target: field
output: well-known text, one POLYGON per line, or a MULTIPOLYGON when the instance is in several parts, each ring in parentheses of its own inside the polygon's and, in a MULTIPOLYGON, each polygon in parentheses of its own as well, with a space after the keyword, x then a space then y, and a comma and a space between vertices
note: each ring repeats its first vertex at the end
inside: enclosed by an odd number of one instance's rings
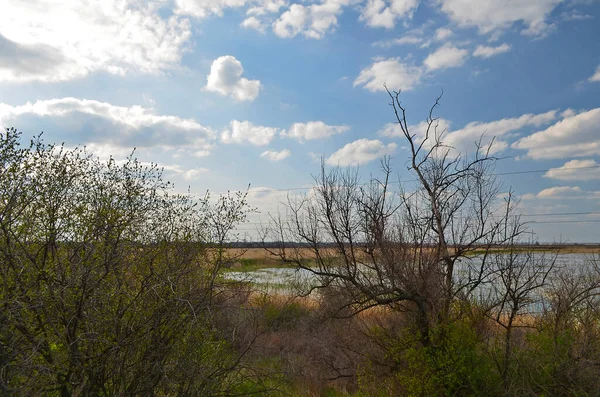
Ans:
MULTIPOLYGON (((343 298, 338 290, 303 297, 273 289, 262 289, 259 284, 249 296, 248 304, 258 313, 261 332, 250 356, 268 374, 273 389, 267 395, 296 396, 392 396, 446 395, 449 390, 456 395, 543 395, 544 390, 552 390, 554 395, 569 395, 575 391, 584 397, 597 387, 600 374, 596 365, 600 356, 600 313, 594 292, 582 300, 572 300, 573 308, 563 309, 554 305, 578 293, 586 295, 584 282, 564 273, 548 283, 542 311, 534 312, 523 308, 537 298, 531 293, 522 301, 506 299, 506 307, 488 306, 483 302, 457 300, 450 324, 432 331, 432 346, 423 346, 415 329, 415 314, 410 305, 378 305, 367 309, 354 316, 346 317, 336 310, 343 298), (515 301, 521 305, 516 311, 508 309, 515 301)), ((252 273, 265 268, 291 267, 261 248, 230 248, 227 254, 238 257, 237 266, 227 270, 252 273)), ((516 251, 522 252, 570 254, 593 257, 600 255, 600 245, 557 245, 523 246, 516 251)), ((309 261, 315 260, 313 254, 308 248, 298 248, 296 252, 309 261)))
MULTIPOLYGON (((565 254, 571 254, 600 255, 600 244, 547 244, 543 245, 528 245, 519 246, 518 250, 522 252, 543 252, 565 254)), ((261 267, 275 266, 279 266, 283 264, 282 259, 263 248, 227 248, 228 255, 243 260, 250 260, 257 265, 261 267)), ((314 252, 308 248, 293 248, 295 254, 303 258, 309 259, 314 259, 314 252)), ((495 251, 498 252, 502 251, 502 248, 495 251)), ((473 253, 478 254, 477 249, 473 253)), ((490 252, 494 252, 493 248, 490 252)))

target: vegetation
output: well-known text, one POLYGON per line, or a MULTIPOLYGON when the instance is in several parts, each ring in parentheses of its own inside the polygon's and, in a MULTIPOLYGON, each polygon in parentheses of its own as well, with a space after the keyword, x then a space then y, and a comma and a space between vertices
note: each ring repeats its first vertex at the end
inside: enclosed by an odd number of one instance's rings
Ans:
POLYGON ((244 342, 232 336, 231 331, 243 324, 225 323, 220 312, 234 295, 219 285, 218 270, 226 263, 225 240, 235 225, 243 220, 247 209, 244 196, 223 197, 212 205, 209 196, 197 203, 186 196, 172 194, 170 184, 162 180, 160 171, 154 165, 144 166, 131 156, 122 165, 111 159, 104 163, 79 149, 72 150, 45 145, 38 139, 25 148, 21 147, 19 134, 11 128, 2 135, 0 145, 0 388, 2 394, 29 395, 204 395, 231 394, 240 384, 258 381, 243 363, 244 342))
POLYGON ((132 155, 125 162, 101 161, 82 150, 45 145, 39 138, 23 148, 18 131, 8 128, 0 140, 0 395, 100 396, 127 395, 178 395, 471 396, 592 396, 600 390, 600 261, 595 257, 579 267, 558 264, 555 252, 523 249, 528 234, 516 211, 514 195, 495 178, 493 148, 478 145, 472 157, 465 158, 446 145, 431 108, 424 136, 412 133, 398 93, 389 92, 394 112, 410 153, 406 166, 418 182, 413 189, 399 184, 400 194, 393 193, 391 159, 382 160, 382 176, 362 183, 356 170, 322 167, 311 195, 288 202, 289 218, 275 218, 263 235, 266 258, 244 257, 242 248, 229 248, 237 227, 251 210, 243 193, 212 199, 208 194, 200 200, 175 193, 156 166, 140 164, 132 155), (304 269, 315 275, 316 286, 295 296, 284 289, 258 293, 250 283, 231 281, 221 275, 226 271, 251 271, 276 264, 304 269))
MULTIPOLYGON (((569 272, 556 265, 556 254, 522 249, 529 235, 517 212, 514 194, 497 180, 494 173, 493 140, 487 147, 477 144, 471 157, 464 156, 444 143, 444 131, 440 130, 434 112, 440 97, 431 109, 422 135, 411 132, 399 92, 388 92, 397 123, 409 152, 406 166, 416 182, 414 188, 399 184, 398 189, 392 189, 393 170, 390 159, 382 159, 382 176, 363 182, 355 169, 328 169, 323 165, 310 195, 287 201, 287 218, 274 218, 263 239, 282 242, 279 247, 265 246, 273 255, 313 273, 318 281, 315 288, 328 297, 331 317, 354 318, 365 312, 381 310, 398 321, 365 330, 383 350, 375 362, 390 365, 394 387, 385 392, 395 395, 477 395, 485 393, 505 395, 557 395, 574 391, 544 390, 547 385, 535 388, 526 377, 533 372, 522 366, 528 355, 544 318, 559 314, 552 311, 554 299, 565 301, 567 318, 586 308, 597 307, 600 276, 596 260, 568 279, 559 275, 569 272), (302 262, 308 248, 317 265, 309 267, 302 262)), ((584 338, 579 321, 569 320, 569 334, 576 333, 586 340, 597 340, 600 325, 596 316, 589 324, 584 338)), ((369 369, 363 379, 378 379, 382 375, 369 369)), ((592 394, 598 384, 577 391, 592 394)), ((590 368, 600 363, 590 358, 590 368)))

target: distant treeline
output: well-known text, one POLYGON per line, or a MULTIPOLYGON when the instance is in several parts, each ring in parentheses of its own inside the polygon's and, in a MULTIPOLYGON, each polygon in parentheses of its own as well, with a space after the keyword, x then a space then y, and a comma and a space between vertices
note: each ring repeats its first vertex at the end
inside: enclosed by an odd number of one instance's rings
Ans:
MULTIPOLYGON (((298 242, 268 241, 264 242, 260 241, 237 241, 228 243, 229 247, 234 248, 243 248, 247 249, 254 248, 264 248, 273 249, 282 247, 291 248, 309 248, 313 246, 308 243, 298 242)), ((584 247, 587 249, 600 249, 600 243, 539 243, 535 244, 525 243, 517 244, 513 246, 523 249, 529 248, 533 250, 561 250, 574 247, 584 247)), ((475 249, 501 248, 501 245, 494 246, 483 245, 479 246, 474 246, 475 249)), ((319 244, 320 247, 332 247, 338 245, 333 242, 324 242, 319 244)))

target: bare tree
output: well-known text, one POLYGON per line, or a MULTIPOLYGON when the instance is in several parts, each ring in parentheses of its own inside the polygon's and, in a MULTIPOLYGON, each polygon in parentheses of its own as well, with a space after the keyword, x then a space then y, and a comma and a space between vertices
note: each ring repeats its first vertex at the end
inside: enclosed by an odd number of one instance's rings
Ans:
MULTIPOLYGON (((514 245, 509 245, 507 250, 493 255, 492 261, 496 272, 489 285, 493 299, 493 303, 488 309, 488 314, 503 330, 503 338, 498 339, 502 347, 499 355, 494 358, 500 374, 505 394, 510 395, 514 393, 512 381, 512 375, 520 371, 512 365, 519 362, 513 358, 515 330, 533 328, 535 324, 534 319, 540 314, 544 289, 548 286, 549 278, 553 272, 556 254, 552 254, 548 259, 544 254, 516 249, 514 245)), ((512 224, 519 228, 518 220, 512 224)))
POLYGON ((286 207, 287 215, 274 218, 266 238, 282 242, 280 248, 270 250, 283 259, 313 273, 320 281, 314 288, 333 288, 340 302, 337 315, 349 316, 374 306, 387 306, 392 310, 410 313, 424 346, 430 344, 430 333, 432 325, 447 323, 450 319, 454 301, 471 297, 492 271, 488 258, 490 250, 512 242, 523 232, 522 228, 508 230, 508 222, 515 208, 511 193, 502 198, 503 188, 494 175, 494 165, 497 160, 492 154, 492 143, 486 146, 476 141, 474 154, 468 158, 444 143, 444 134, 434 113, 441 97, 431 107, 423 134, 411 131, 399 92, 388 92, 396 121, 409 152, 407 169, 416 181, 416 187, 410 189, 400 183, 396 190, 391 182, 394 176, 390 158, 384 158, 381 163, 382 176, 362 183, 355 169, 327 168, 323 165, 311 192, 300 199, 289 198, 286 207))

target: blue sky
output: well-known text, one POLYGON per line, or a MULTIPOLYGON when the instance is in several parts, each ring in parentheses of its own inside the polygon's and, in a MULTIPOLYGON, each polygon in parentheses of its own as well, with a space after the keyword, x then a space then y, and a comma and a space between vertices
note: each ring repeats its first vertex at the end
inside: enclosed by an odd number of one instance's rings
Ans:
MULTIPOLYGON (((401 89, 410 124, 416 134, 436 96, 445 91, 437 112, 448 143, 461 152, 473 151, 475 141, 485 133, 484 141, 496 136, 496 155, 506 158, 496 166, 501 178, 519 194, 521 210, 541 241, 600 241, 600 2, 591 0, 321 0, 315 1, 249 0, 81 0, 2 0, 0 19, 0 125, 16 127, 31 136, 43 130, 46 142, 64 142, 67 146, 86 145, 100 156, 124 157, 135 146, 140 160, 158 162, 178 189, 201 193, 241 189, 252 184, 251 201, 261 212, 252 216, 252 222, 266 221, 268 212, 280 208, 278 202, 303 190, 265 190, 309 187, 322 157, 331 165, 359 165, 361 174, 377 173, 378 157, 388 153, 401 177, 406 177, 407 152, 396 128, 383 83, 391 89, 401 89)), ((241 231, 253 234, 251 224, 241 231)))

